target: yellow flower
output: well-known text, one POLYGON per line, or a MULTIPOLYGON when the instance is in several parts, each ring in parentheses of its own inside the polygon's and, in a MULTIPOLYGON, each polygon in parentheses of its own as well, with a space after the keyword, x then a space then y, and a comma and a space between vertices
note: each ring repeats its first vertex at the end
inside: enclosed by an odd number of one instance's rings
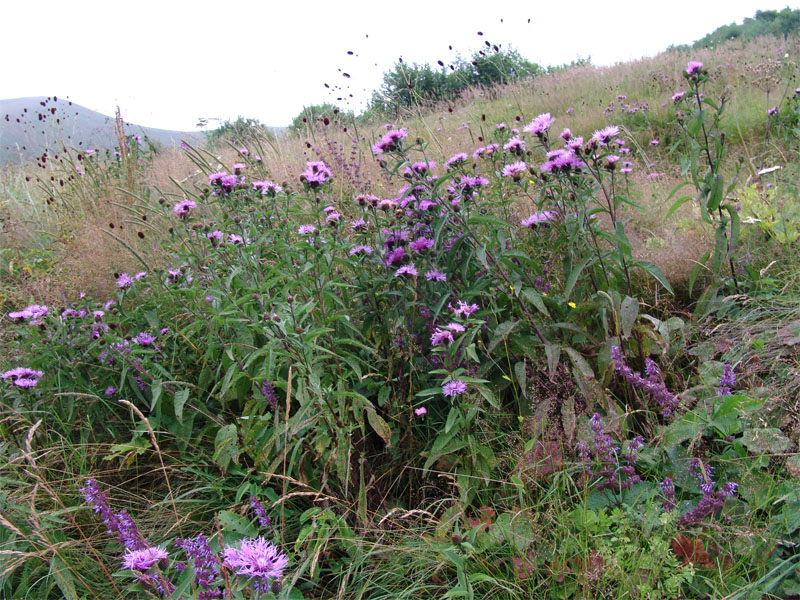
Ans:
POLYGON ((576 308, 576 303, 572 302, 569 302, 568 305, 571 308, 576 308))

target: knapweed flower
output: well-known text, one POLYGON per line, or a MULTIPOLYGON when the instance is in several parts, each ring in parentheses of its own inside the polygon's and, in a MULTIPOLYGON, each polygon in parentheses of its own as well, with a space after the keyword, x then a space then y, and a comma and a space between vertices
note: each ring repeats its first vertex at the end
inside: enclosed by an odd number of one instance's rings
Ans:
POLYGON ((43 372, 25 367, 18 367, 0 374, 0 378, 5 379, 10 379, 10 383, 15 386, 23 388, 31 388, 36 386, 43 375, 43 372))
POLYGON ((222 239, 224 235, 222 231, 218 230, 214 230, 206 234, 207 239, 214 241, 218 241, 222 239))
POLYGON ((403 128, 399 129, 393 129, 384 134, 379 142, 375 143, 372 147, 373 153, 376 155, 380 154, 384 152, 393 151, 398 149, 400 140, 407 137, 408 133, 407 128, 403 128))
POLYGON ((319 186, 325 183, 332 178, 332 173, 323 161, 311 161, 306 163, 306 168, 300 176, 301 181, 305 182, 309 187, 314 188, 319 186))
POLYGON ((451 331, 446 329, 442 329, 437 327, 431 335, 430 340, 433 347, 447 343, 448 345, 453 343, 454 339, 451 331))
POLYGON ((687 66, 686 73, 690 76, 695 74, 699 72, 703 67, 703 62, 697 61, 689 61, 687 66))
POLYGON ((409 243, 409 248, 415 252, 423 253, 430 249, 434 247, 435 242, 433 239, 422 236, 413 241, 409 243))
POLYGON ((195 201, 186 199, 184 199, 176 204, 173 208, 175 215, 180 218, 186 218, 190 213, 192 209, 196 208, 197 205, 195 201))
POLYGON ((479 306, 476 304, 468 304, 462 301, 458 301, 457 306, 453 310, 454 315, 458 317, 467 318, 471 315, 479 310, 479 306))
POLYGON ((462 163, 466 161, 468 157, 466 153, 461 152, 454 155, 447 160, 444 164, 445 167, 448 168, 455 166, 462 163))
POLYGON ((523 173, 527 170, 527 166, 525 162, 521 161, 515 163, 509 164, 504 166, 502 170, 502 176, 509 177, 516 181, 520 179, 523 173))
POLYGON ((446 328, 447 329, 454 333, 461 333, 465 331, 465 327, 459 323, 453 322, 445 326, 446 328))
POLYGON ((127 549, 122 562, 122 568, 132 570, 143 572, 149 570, 152 566, 160 561, 168 558, 168 554, 166 550, 160 547, 150 547, 138 550, 127 549))
POLYGON ((224 563, 234 570, 236 574, 260 580, 254 584, 258 586, 260 591, 266 591, 270 579, 280 579, 288 563, 288 557, 276 546, 262 537, 253 539, 249 538, 241 541, 240 547, 226 546, 223 552, 224 563))
POLYGON ((409 167, 408 165, 404 170, 404 174, 407 175, 420 174, 420 175, 424 174, 428 172, 436 166, 436 162, 432 161, 420 161, 412 163, 409 167))
POLYGON ((362 231, 367 229, 368 223, 362 218, 360 218, 351 222, 350 227, 351 231, 362 231))
POLYGON ((359 254, 368 255, 372 254, 373 250, 371 246, 365 245, 358 245, 352 248, 351 248, 348 254, 351 256, 359 254))
POLYGON ((594 132, 590 142, 595 142, 601 145, 607 145, 608 141, 612 138, 618 136, 620 131, 618 126, 608 126, 602 129, 598 130, 594 132))
POLYGON ((652 139, 649 143, 650 146, 655 146, 659 145, 660 141, 657 139, 652 139))
POLYGON ((134 276, 134 280, 139 280, 144 278, 147 276, 147 272, 143 271, 141 272, 137 272, 134 276))
POLYGON ((442 386, 442 392, 444 396, 455 397, 461 395, 465 393, 467 389, 467 384, 459 379, 454 379, 449 381, 442 386))
POLYGON ((400 267, 394 274, 394 277, 398 277, 402 275, 406 275, 417 276, 418 272, 413 262, 400 267))
POLYGON ((244 239, 240 236, 236 234, 229 234, 227 239, 227 243, 235 245, 240 245, 244 244, 244 239))
POLYGON ((512 137, 503 147, 504 150, 515 154, 522 154, 526 150, 526 146, 525 141, 518 137, 512 137))
POLYGON ((253 181, 252 183, 254 190, 260 190, 264 196, 265 195, 273 196, 278 193, 282 191, 282 187, 273 182, 266 180, 262 180, 260 181, 253 181))
POLYGON ((681 100, 686 94, 686 92, 685 91, 681 91, 676 93, 671 97, 671 98, 673 102, 677 102, 681 100))
POLYGON ((133 284, 133 280, 129 274, 123 273, 117 278, 116 282, 117 286, 121 289, 125 289, 129 287, 133 284))
POLYGON ((441 272, 436 269, 431 269, 425 273, 425 276, 428 281, 441 282, 446 281, 446 274, 441 272))
POLYGON ((530 123, 523 128, 523 132, 531 133, 541 137, 546 133, 549 128, 554 122, 555 118, 551 117, 550 112, 546 113, 543 113, 534 118, 530 123))
POLYGON ((303 235, 307 235, 312 234, 316 232, 316 226, 309 224, 303 224, 298 229, 298 234, 303 235))
POLYGON ((549 222, 557 217, 557 213, 555 211, 548 210, 544 211, 537 211, 526 218, 521 220, 520 223, 523 227, 533 227, 537 225, 549 222))
POLYGON ((17 320, 24 320, 28 321, 33 325, 41 324, 41 319, 47 315, 50 309, 45 305, 30 305, 21 310, 8 313, 9 318, 17 320))
POLYGON ((778 112, 778 106, 776 105, 767 110, 767 112, 768 116, 772 116, 777 114, 778 112))
POLYGON ((156 341, 156 336, 150 334, 145 332, 140 332, 134 339, 135 342, 140 345, 146 347, 151 345, 156 341))

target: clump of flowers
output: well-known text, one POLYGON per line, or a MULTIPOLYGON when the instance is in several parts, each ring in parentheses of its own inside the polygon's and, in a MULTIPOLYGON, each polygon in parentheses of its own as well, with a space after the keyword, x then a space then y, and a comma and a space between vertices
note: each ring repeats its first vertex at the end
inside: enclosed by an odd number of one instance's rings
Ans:
POLYGON ((1 374, 0 373, 0 378, 9 380, 12 385, 22 388, 31 388, 36 386, 43 375, 43 372, 25 367, 17 367, 1 374))
MULTIPOLYGON (((723 507, 725 499, 736 494, 738 489, 738 484, 734 482, 727 482, 715 490, 716 485, 713 479, 713 467, 698 459, 693 459, 689 464, 689 472, 698 479, 703 496, 694 508, 681 515, 678 522, 680 526, 688 526, 696 524, 719 510, 723 507)), ((674 491, 673 493, 673 507, 674 505, 674 491)))
POLYGON ((649 358, 645 360, 645 377, 633 371, 627 364, 619 346, 611 346, 611 356, 616 371, 631 384, 647 393, 662 409, 662 416, 669 417, 680 407, 680 399, 668 389, 661 380, 661 372, 657 365, 649 358))
POLYGON ((638 436, 628 442, 624 451, 605 430, 600 414, 596 413, 590 418, 590 423, 594 436, 590 444, 584 441, 578 442, 576 449, 581 460, 585 463, 587 474, 591 480, 597 480, 598 489, 608 489, 618 492, 623 489, 627 489, 642 480, 635 470, 638 450, 644 445, 644 438, 638 436))

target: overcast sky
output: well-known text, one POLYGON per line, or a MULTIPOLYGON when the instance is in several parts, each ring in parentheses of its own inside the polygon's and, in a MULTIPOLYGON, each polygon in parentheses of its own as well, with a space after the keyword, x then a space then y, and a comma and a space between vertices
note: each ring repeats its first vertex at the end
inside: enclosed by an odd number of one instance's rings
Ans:
POLYGON ((360 1, 251 1, 113 0, 38 0, 34 2, 3 0, 0 4, 0 98, 57 95, 112 116, 118 103, 126 121, 154 127, 192 131, 199 118, 235 119, 239 115, 256 118, 272 127, 286 125, 307 105, 344 98, 357 111, 399 57, 411 62, 448 62, 458 55, 467 56, 487 42, 515 47, 526 58, 543 65, 561 64, 590 56, 594 65, 605 65, 656 54, 671 44, 691 43, 721 25, 752 17, 758 9, 782 9, 787 1, 755 0, 685 0, 617 2, 583 1, 440 0, 360 1))

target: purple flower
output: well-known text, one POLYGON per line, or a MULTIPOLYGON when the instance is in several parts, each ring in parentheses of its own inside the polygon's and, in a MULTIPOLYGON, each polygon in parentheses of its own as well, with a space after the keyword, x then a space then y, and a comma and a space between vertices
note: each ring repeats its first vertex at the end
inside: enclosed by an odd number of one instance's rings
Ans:
POLYGON ((649 143, 650 146, 655 146, 659 144, 661 142, 657 139, 652 139, 649 143))
POLYGON ((442 282, 446 281, 446 274, 441 272, 436 269, 431 269, 425 273, 425 276, 428 281, 442 282))
POLYGON ((523 173, 526 171, 527 167, 526 163, 522 161, 518 161, 518 162, 510 164, 504 166, 502 170, 502 175, 506 177, 510 177, 516 181, 520 179, 523 173))
POLYGON ((14 319, 29 320, 31 325, 37 325, 41 323, 41 319, 47 315, 49 311, 48 307, 45 305, 30 305, 19 311, 8 313, 9 318, 14 319))
POLYGON ((689 61, 687 67, 686 71, 687 75, 693 75, 699 72, 703 67, 703 62, 697 61, 689 61))
POLYGON ((18 367, 0 374, 0 378, 5 379, 10 379, 12 385, 23 388, 31 388, 36 386, 39 380, 43 375, 42 371, 35 370, 25 367, 18 367))
POLYGON ((265 195, 273 196, 282 191, 282 187, 270 181, 266 180, 260 181, 253 181, 252 183, 254 190, 259 190, 265 195))
POLYGON ((445 326, 449 330, 454 333, 461 333, 465 331, 465 327, 459 323, 453 322, 445 326))
MULTIPOLYGON (((198 600, 209 600, 222 597, 223 592, 218 586, 219 566, 220 562, 218 556, 213 553, 207 540, 203 534, 199 534, 196 538, 180 539, 175 539, 175 546, 181 548, 185 551, 187 559, 191 561, 195 574, 195 584, 199 589, 198 600)), ((176 564, 176 570, 183 570, 176 564)))
POLYGON ((455 397, 461 395, 465 393, 467 389, 467 384, 460 380, 454 379, 449 381, 442 386, 442 392, 444 396, 455 397))
POLYGON ((134 275, 134 279, 137 280, 139 280, 145 278, 147 275, 147 273, 143 271, 142 272, 138 272, 134 275))
POLYGON ((546 210, 548 211, 536 212, 528 217, 520 221, 520 224, 525 227, 533 227, 540 224, 549 222, 557 217, 557 213, 554 211, 546 210))
POLYGON ((556 119, 552 118, 549 112, 547 113, 543 113, 534 118, 531 122, 523 128, 524 132, 535 134, 538 136, 542 136, 549 128, 556 119))
POLYGON ((207 239, 214 241, 217 241, 222 239, 224 235, 222 231, 218 230, 214 230, 206 234, 207 239))
POLYGON ((664 495, 664 499, 662 506, 665 510, 670 511, 675 508, 676 504, 675 495, 675 487, 673 481, 668 477, 661 482, 659 484, 664 495))
POLYGON ((323 161, 311 161, 306 163, 306 168, 301 175, 300 179, 312 188, 317 187, 325 183, 332 178, 332 173, 323 161))
POLYGON ((462 301, 458 301, 458 306, 453 309, 454 315, 463 318, 467 318, 475 312, 479 311, 479 307, 477 304, 473 304, 469 305, 462 301))
POLYGON ((685 95, 686 93, 685 91, 681 91, 676 93, 671 97, 672 101, 676 102, 680 101, 685 95))
POLYGON ((594 141, 603 146, 607 144, 610 138, 618 136, 620 131, 618 126, 608 126, 602 129, 596 130, 593 134, 593 136, 590 141, 594 141))
POLYGON ((362 218, 360 218, 351 222, 350 227, 352 231, 362 231, 367 229, 368 223, 362 218))
POLYGON ((177 217, 182 218, 186 218, 192 210, 197 206, 196 202, 192 200, 184 199, 173 206, 173 211, 177 217))
POLYGON ((504 150, 512 153, 519 154, 523 153, 526 149, 526 145, 524 141, 519 137, 512 137, 503 147, 504 150))
POLYGON ((401 267, 394 273, 394 277, 398 277, 405 274, 413 276, 417 276, 418 272, 413 263, 408 264, 401 267))
POLYGON ((266 401, 269 406, 274 408, 277 403, 277 396, 275 392, 274 387, 267 379, 263 380, 261 385, 260 390, 266 401))
POLYGON ((426 407, 423 406, 418 408, 414 409, 414 412, 416 416, 420 416, 424 415, 428 412, 427 411, 426 407))
POLYGON ((424 174, 437 165, 434 161, 419 161, 413 163, 409 166, 404 169, 404 174, 407 175, 420 174, 424 174))
POLYGON ((736 383, 736 377, 733 369, 730 364, 726 363, 723 368, 723 372, 719 380, 718 396, 727 396, 731 394, 732 389, 736 383))
POLYGON ((768 108, 767 114, 770 116, 776 115, 778 112, 778 106, 776 105, 769 109, 768 108))
POLYGON ((166 550, 160 547, 150 547, 137 550, 127 549, 122 562, 122 568, 132 570, 143 572, 149 570, 153 565, 162 560, 168 558, 168 554, 166 550))
POLYGON ((662 409, 662 416, 670 417, 680 405, 680 399, 667 388, 660 380, 660 372, 655 365, 646 364, 649 372, 647 379, 634 371, 626 364, 625 358, 619 346, 611 346, 611 357, 617 372, 631 384, 647 393, 662 409))
POLYGON ((447 168, 457 165, 466 161, 468 157, 466 153, 461 152, 454 155, 447 160, 443 165, 447 168))
POLYGON ((259 587, 260 591, 266 591, 270 578, 281 578, 288 563, 288 557, 276 546, 262 537, 253 539, 249 538, 242 540, 239 548, 226 546, 223 552, 224 561, 226 565, 235 570, 237 575, 246 576, 260 580, 254 584, 259 587))
POLYGON ((358 245, 350 249, 349 254, 351 256, 358 254, 370 255, 373 251, 372 247, 367 245, 358 245))
POLYGON ((434 240, 423 236, 409 243, 409 248, 414 251, 419 253, 423 253, 430 249, 434 246, 434 240))
POLYGON ((316 232, 316 226, 309 224, 303 224, 298 229, 298 234, 303 235, 307 235, 312 234, 316 232))
POLYGON ((400 140, 407 137, 408 133, 407 128, 402 128, 400 129, 394 129, 389 131, 382 136, 381 140, 372 146, 373 153, 376 155, 389 151, 393 151, 398 149, 400 140))
POLYGON ((250 496, 250 506, 253 510, 258 519, 260 526, 264 527, 268 527, 271 523, 271 519, 267 514, 266 509, 256 496, 250 496))
POLYGON ((117 279, 116 282, 117 286, 121 289, 125 289, 131 286, 133 282, 131 276, 126 273, 122 273, 117 279))
POLYGON ((445 343, 452 344, 454 340, 452 332, 448 330, 444 330, 437 327, 431 335, 431 346, 437 346, 445 343))
POLYGON ((113 386, 108 386, 104 392, 104 395, 109 398, 114 396, 117 392, 117 388, 113 386))
POLYGON ((136 343, 142 346, 149 346, 153 344, 156 340, 156 336, 149 334, 145 332, 141 332, 133 339, 136 343))

